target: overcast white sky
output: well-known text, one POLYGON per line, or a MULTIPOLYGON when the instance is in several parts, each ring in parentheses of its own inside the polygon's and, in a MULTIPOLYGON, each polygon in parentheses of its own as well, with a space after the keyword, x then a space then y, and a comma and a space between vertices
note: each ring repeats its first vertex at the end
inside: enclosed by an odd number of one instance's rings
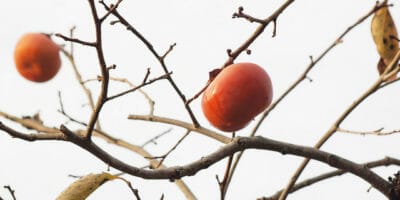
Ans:
MULTIPOLYGON (((229 1, 221 0, 185 1, 181 0, 147 1, 125 0, 120 7, 121 13, 150 40, 158 52, 164 52, 173 42, 178 44, 166 61, 178 85, 188 97, 196 93, 207 81, 209 71, 222 65, 227 58, 226 49, 234 49, 250 36, 258 24, 252 24, 242 19, 230 19, 240 5, 251 15, 262 18, 267 16, 285 1, 265 0, 229 1)), ((37 84, 25 80, 18 75, 13 62, 13 49, 18 38, 26 32, 67 33, 71 27, 76 25, 76 36, 85 40, 94 40, 94 29, 87 1, 38 0, 34 1, 23 0, 3 1, 1 14, 2 26, 0 34, 0 110, 17 116, 30 115, 39 112, 46 125, 57 127, 67 121, 56 111, 59 107, 57 92, 61 91, 65 108, 71 115, 84 121, 88 119, 89 113, 84 94, 75 79, 70 65, 64 57, 62 68, 56 77, 47 83, 37 84)), ((259 134, 270 138, 303 145, 313 145, 347 106, 372 84, 378 78, 376 67, 378 56, 370 34, 370 18, 349 34, 339 46, 320 62, 310 74, 311 82, 304 82, 278 106, 261 127, 259 134)), ((278 18, 277 37, 271 38, 272 25, 251 47, 252 55, 240 55, 237 61, 253 62, 263 66, 272 78, 276 98, 300 75, 310 61, 309 56, 317 56, 343 31, 372 8, 376 0, 354 0, 318 1, 304 0, 295 2, 278 18)), ((11 185, 16 191, 17 199, 52 199, 73 181, 68 175, 82 175, 106 170, 106 165, 80 148, 64 142, 36 142, 32 143, 10 138, 6 133, 0 133, 0 186, 11 185)), ((297 157, 253 150, 246 153, 233 180, 226 199, 251 199, 272 194, 285 185, 301 160, 297 157)), ((117 64, 117 69, 111 72, 111 76, 127 78, 134 83, 141 83, 147 67, 151 68, 151 78, 162 74, 162 69, 141 42, 119 25, 105 25, 104 30, 104 48, 108 65, 117 64)), ((138 92, 106 104, 100 117, 102 125, 107 132, 136 144, 141 144, 150 138, 170 128, 172 126, 126 120, 127 114, 147 114, 148 108, 145 99, 138 92)), ((344 128, 355 130, 398 129, 400 85, 397 83, 376 93, 355 110, 343 124, 344 128)), ((398 135, 382 137, 351 135, 338 133, 322 148, 357 162, 364 162, 391 156, 399 158, 398 135)), ((288 199, 317 199, 384 199, 375 189, 367 192, 369 185, 355 176, 345 175, 315 185, 291 195, 288 199)), ((190 120, 175 92, 165 80, 145 88, 146 92, 156 101, 155 114, 175 118, 186 121, 190 120)), ((182 144, 164 163, 169 166, 186 164, 219 148, 221 144, 193 133, 182 144)), ((183 178, 199 199, 217 199, 219 195, 215 174, 223 175, 225 164, 225 160, 194 176, 183 178)), ((185 199, 177 187, 168 181, 148 181, 133 177, 126 176, 140 192, 143 199, 158 199, 163 192, 165 199, 185 199)), ((75 45, 76 60, 84 79, 95 78, 99 73, 94 50, 80 45, 75 45)), ((132 199, 133 195, 121 180, 105 184, 88 199, 132 199)), ((173 126, 172 132, 158 141, 158 145, 150 145, 146 148, 156 155, 164 154, 186 131, 173 126)), ((96 140, 103 147, 116 156, 135 166, 145 166, 147 161, 134 154, 96 140)), ((301 179, 332 170, 327 165, 312 161, 301 179)), ((201 113, 200 103, 197 99, 191 106, 203 126, 212 128, 201 113)), ((398 171, 399 167, 388 167, 375 170, 385 178, 398 171)), ((395 22, 399 23, 399 1, 391 1, 395 4, 391 9, 395 22)), ((119 83, 112 83, 110 93, 121 91, 128 87, 119 83)), ((100 84, 93 82, 88 84, 96 96, 100 84)), ((248 127, 237 134, 246 136, 255 123, 251 123, 248 127)), ((0 188, 0 197, 11 199, 5 189, 0 188)), ((75 128, 80 127, 69 122, 68 127, 75 128)), ((0 119, 7 124, 12 125, 9 121, 0 119)), ((62 45, 63 40, 55 39, 62 45)))

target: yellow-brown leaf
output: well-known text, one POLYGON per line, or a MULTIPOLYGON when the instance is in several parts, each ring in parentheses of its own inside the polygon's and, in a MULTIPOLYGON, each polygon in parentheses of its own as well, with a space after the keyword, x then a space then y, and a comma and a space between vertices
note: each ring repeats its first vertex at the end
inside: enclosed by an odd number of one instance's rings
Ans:
POLYGON ((387 6, 376 11, 373 17, 371 25, 371 31, 373 39, 376 45, 377 50, 381 58, 380 62, 378 65, 378 70, 381 75, 384 72, 386 67, 391 61, 399 49, 398 35, 396 27, 392 17, 389 10, 387 6))
POLYGON ((93 192, 104 183, 110 180, 112 180, 117 178, 119 177, 103 172, 105 173, 97 174, 90 174, 80 178, 80 179, 74 182, 65 189, 57 198, 57 200, 84 200, 93 192))

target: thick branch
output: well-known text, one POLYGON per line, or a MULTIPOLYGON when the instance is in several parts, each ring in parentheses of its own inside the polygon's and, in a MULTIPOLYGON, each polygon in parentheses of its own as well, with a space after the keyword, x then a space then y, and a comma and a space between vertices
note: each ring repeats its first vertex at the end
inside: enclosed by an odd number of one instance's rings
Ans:
MULTIPOLYGON (((240 137, 236 138, 231 142, 227 144, 213 153, 201 158, 201 159, 186 165, 162 169, 150 170, 138 168, 127 164, 115 158, 99 147, 91 141, 71 131, 64 126, 61 126, 60 129, 67 138, 67 140, 75 144, 88 151, 106 163, 115 168, 131 175, 141 177, 147 179, 167 179, 174 180, 186 176, 191 176, 195 174, 199 171, 207 168, 211 165, 239 151, 243 151, 245 149, 257 149, 268 150, 277 152, 305 157, 319 161, 342 170, 347 171, 365 180, 382 193, 388 197, 391 195, 391 184, 383 179, 363 165, 357 164, 351 161, 330 153, 325 152, 314 148, 286 143, 272 140, 260 136, 256 137, 240 137)), ((22 133, 15 134, 14 130, 1 126, 0 129, 12 135, 22 139, 26 139, 22 133)))
MULTIPOLYGON (((336 176, 340 176, 348 172, 341 170, 336 170, 334 171, 333 171, 316 176, 302 181, 298 183, 293 186, 289 193, 293 193, 299 190, 321 181, 329 179, 336 176)), ((363 165, 369 168, 374 168, 384 166, 395 165, 400 166, 400 160, 393 158, 389 157, 385 157, 385 158, 378 160, 362 164, 363 165)), ((284 190, 281 190, 272 196, 259 198, 265 200, 277 200, 282 192, 284 190)))
POLYGON ((10 135, 11 137, 16 138, 22 139, 30 142, 38 140, 66 140, 66 138, 64 134, 60 133, 44 133, 32 134, 28 134, 22 133, 11 128, 7 126, 0 121, 0 130, 2 130, 10 135))
MULTIPOLYGON (((201 159, 186 165, 161 169, 151 170, 143 169, 128 165, 125 163, 113 157, 92 142, 82 139, 79 137, 71 137, 70 141, 88 151, 109 165, 126 173, 147 179, 167 179, 174 180, 186 176, 193 176, 199 171, 207 168, 211 165, 239 151, 246 149, 260 149, 273 151, 277 152, 305 157, 320 161, 334 167, 350 172, 366 181, 386 196, 390 198, 391 184, 366 167, 355 163, 351 161, 330 153, 325 152, 314 148, 291 144, 272 140, 259 136, 250 138, 244 137, 238 137, 228 144, 213 153, 201 158, 201 159)), ((74 135, 75 134, 62 125, 60 130, 68 136, 74 135)))
MULTIPOLYGON (((61 140, 67 140, 67 137, 59 130, 55 128, 49 128, 38 122, 28 118, 26 119, 22 119, 17 117, 0 111, 0 115, 10 120, 20 124, 28 129, 32 129, 43 133, 39 134, 25 134, 15 131, 8 127, 3 128, 5 129, 0 129, 6 131, 10 136, 21 139, 29 141, 42 140, 56 140, 60 137, 61 140)), ((144 158, 149 158, 154 156, 141 147, 127 142, 126 141, 112 136, 102 131, 94 130, 93 134, 94 136, 102 139, 107 142, 123 148, 127 149, 140 155, 144 158)), ((182 180, 178 179, 179 180, 175 180, 175 183, 185 196, 189 200, 195 200, 196 198, 188 186, 182 180)), ((166 168, 166 166, 162 164, 157 160, 147 159, 153 168, 166 168)), ((80 131, 76 131, 78 135, 84 135, 84 130, 80 131)))

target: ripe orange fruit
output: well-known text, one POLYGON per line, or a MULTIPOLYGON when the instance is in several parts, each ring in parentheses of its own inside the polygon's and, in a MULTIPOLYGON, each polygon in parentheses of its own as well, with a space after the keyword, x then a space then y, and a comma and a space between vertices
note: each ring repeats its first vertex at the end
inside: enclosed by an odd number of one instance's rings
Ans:
POLYGON ((61 64, 59 53, 59 49, 58 45, 51 40, 49 36, 41 33, 29 33, 22 36, 16 45, 14 53, 14 59, 16 66, 18 72, 25 78, 31 81, 36 82, 43 82, 47 81, 51 79, 56 75, 60 68, 61 64))
POLYGON ((210 123, 217 128, 223 131, 236 131, 243 128, 256 116, 268 107, 271 103, 273 94, 271 81, 268 75, 264 69, 257 65, 252 63, 239 63, 235 64, 232 64, 221 71, 210 84, 203 94, 202 101, 202 108, 203 112, 210 123))

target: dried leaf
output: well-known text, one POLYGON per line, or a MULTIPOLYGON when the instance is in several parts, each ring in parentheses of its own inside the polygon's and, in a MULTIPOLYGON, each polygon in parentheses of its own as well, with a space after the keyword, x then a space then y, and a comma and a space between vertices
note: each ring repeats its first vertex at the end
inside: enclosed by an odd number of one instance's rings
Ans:
POLYGON ((93 192, 104 183, 110 180, 112 180, 118 178, 117 176, 112 175, 104 172, 100 174, 90 174, 80 178, 80 179, 74 182, 60 194, 57 198, 57 200, 84 200, 93 192))
POLYGON ((372 20, 371 27, 371 31, 373 39, 376 45, 377 50, 381 58, 378 64, 378 70, 381 75, 384 72, 386 67, 392 60, 399 49, 398 35, 396 27, 392 17, 389 10, 387 6, 386 6, 375 12, 372 20))

